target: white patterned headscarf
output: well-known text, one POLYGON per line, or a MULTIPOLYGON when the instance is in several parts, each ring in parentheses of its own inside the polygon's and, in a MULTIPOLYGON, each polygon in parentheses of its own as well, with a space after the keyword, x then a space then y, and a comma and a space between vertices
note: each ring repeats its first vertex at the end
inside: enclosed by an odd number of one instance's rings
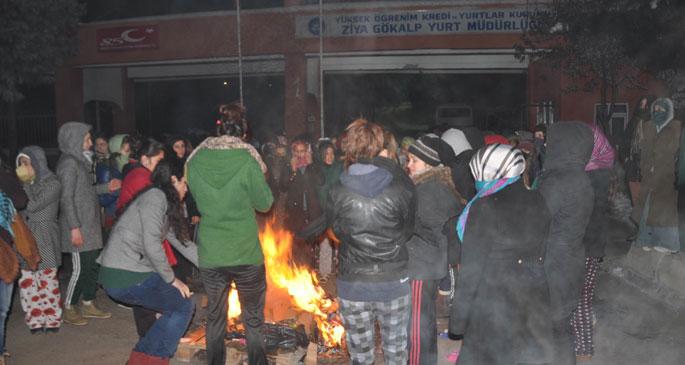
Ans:
POLYGON ((507 178, 511 178, 519 176, 525 171, 525 159, 523 153, 519 150, 509 145, 499 144, 492 144, 478 150, 471 160, 469 165, 474 177, 475 181, 492 181, 507 178))

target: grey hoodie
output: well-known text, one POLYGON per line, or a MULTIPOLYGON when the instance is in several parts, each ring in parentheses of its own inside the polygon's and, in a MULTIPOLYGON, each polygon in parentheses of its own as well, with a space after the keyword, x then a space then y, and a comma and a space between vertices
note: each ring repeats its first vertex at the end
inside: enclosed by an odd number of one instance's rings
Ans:
POLYGON ((55 174, 51 171, 49 169, 46 156, 44 151, 41 147, 37 146, 27 146, 19 152, 26 155, 31 159, 31 164, 36 174, 35 182, 40 182, 51 176, 55 176, 55 174))
POLYGON ((100 217, 99 204, 97 194, 109 192, 106 184, 100 185, 95 185, 93 165, 83 154, 83 139, 90 130, 90 126, 77 122, 68 122, 61 126, 58 135, 59 148, 62 153, 57 165, 57 175, 62 185, 62 190, 60 198, 60 223, 62 252, 83 252, 99 249, 103 247, 100 217), (84 243, 80 248, 74 247, 71 242, 71 232, 72 228, 80 228, 84 243))

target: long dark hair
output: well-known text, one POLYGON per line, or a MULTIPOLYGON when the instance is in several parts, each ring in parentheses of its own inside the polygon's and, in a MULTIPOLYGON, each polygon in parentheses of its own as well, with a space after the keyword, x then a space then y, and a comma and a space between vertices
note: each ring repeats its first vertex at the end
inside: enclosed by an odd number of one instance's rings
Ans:
POLYGON ((191 153, 189 144, 183 137, 179 136, 172 136, 166 140, 166 147, 167 153, 165 156, 164 160, 168 160, 171 164, 172 168, 172 174, 178 178, 181 178, 184 174, 184 166, 188 156, 191 153), (179 158, 173 148, 174 144, 178 141, 182 141, 186 149, 184 156, 181 158, 179 158))
POLYGON ((172 171, 172 167, 170 161, 161 160, 151 175, 152 187, 157 188, 163 191, 167 200, 167 214, 170 225, 177 237, 182 242, 190 240, 189 228, 183 213, 183 206, 179 195, 171 180, 172 176, 175 176, 172 171))
POLYGON ((148 191, 155 188, 160 189, 165 195, 167 202, 167 209, 166 213, 168 217, 170 226, 173 230, 176 236, 183 244, 190 239, 190 234, 188 226, 183 213, 183 208, 181 199, 171 180, 171 176, 175 176, 172 172, 172 167, 169 161, 163 160, 158 163, 150 178, 152 184, 138 192, 122 210, 122 217, 132 204, 141 196, 148 191))
POLYGON ((143 156, 150 158, 154 157, 165 151, 164 145, 158 141, 152 138, 147 138, 142 144, 138 150, 136 156, 139 162, 143 156))

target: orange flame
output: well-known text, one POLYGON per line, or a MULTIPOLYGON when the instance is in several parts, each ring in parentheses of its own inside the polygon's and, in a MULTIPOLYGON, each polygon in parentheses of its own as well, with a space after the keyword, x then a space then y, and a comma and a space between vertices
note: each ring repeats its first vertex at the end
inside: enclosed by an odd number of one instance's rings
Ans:
POLYGON ((229 292, 228 305, 228 319, 233 319, 238 317, 241 313, 241 308, 235 283, 232 283, 231 288, 229 292))
POLYGON ((332 299, 328 298, 319 284, 316 274, 308 269, 293 263, 292 258, 292 251, 293 235, 285 230, 275 230, 273 220, 267 223, 259 235, 265 259, 266 272, 271 284, 283 289, 286 289, 294 304, 299 308, 314 315, 319 331, 326 345, 332 347, 341 345, 344 334, 344 327, 336 321, 329 321, 328 314, 337 311, 337 303, 332 299))

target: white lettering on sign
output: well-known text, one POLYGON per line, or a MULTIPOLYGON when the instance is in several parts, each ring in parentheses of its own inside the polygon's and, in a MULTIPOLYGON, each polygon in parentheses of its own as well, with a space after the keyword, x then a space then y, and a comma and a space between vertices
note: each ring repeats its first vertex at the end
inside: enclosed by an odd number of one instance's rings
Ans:
POLYGON ((511 8, 505 9, 457 9, 382 11, 370 13, 338 14, 325 15, 322 23, 317 15, 305 16, 298 16, 296 20, 296 36, 301 38, 318 37, 322 26, 324 37, 371 36, 437 35, 442 34, 469 33, 521 33, 535 26, 530 17, 542 10, 534 10, 511 8))

